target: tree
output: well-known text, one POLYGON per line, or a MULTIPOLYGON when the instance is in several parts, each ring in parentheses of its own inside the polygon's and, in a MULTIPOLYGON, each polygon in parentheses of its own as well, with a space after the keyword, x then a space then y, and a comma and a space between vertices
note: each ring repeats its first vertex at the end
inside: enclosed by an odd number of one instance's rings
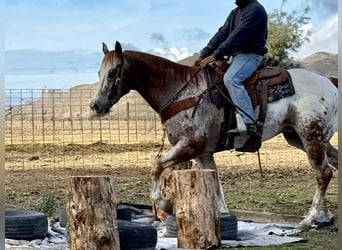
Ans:
POLYGON ((282 9, 287 0, 282 0, 282 3, 279 9, 272 12, 268 16, 268 39, 267 44, 268 52, 266 56, 268 65, 279 65, 291 67, 291 62, 289 56, 289 52, 296 52, 304 43, 308 41, 312 32, 303 30, 304 25, 308 24, 310 17, 306 16, 309 11, 309 7, 308 6, 303 9, 301 13, 294 11, 290 13, 285 13, 282 9))

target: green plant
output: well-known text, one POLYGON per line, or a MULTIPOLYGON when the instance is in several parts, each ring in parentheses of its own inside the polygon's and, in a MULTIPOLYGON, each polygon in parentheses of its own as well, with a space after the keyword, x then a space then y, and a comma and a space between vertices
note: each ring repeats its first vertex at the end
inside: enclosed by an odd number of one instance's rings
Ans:
POLYGON ((303 9, 301 13, 296 10, 292 11, 291 13, 287 13, 282 10, 282 8, 288 0, 282 0, 282 3, 280 9, 274 11, 269 14, 268 29, 268 38, 267 45, 268 51, 267 56, 269 65, 280 65, 289 67, 294 66, 289 57, 289 52, 295 52, 306 42, 308 42, 311 35, 311 31, 305 30, 305 25, 307 25, 310 19, 307 15, 310 10, 308 6, 303 9))
POLYGON ((58 208, 59 208, 61 203, 59 198, 56 192, 52 191, 42 194, 42 196, 38 201, 34 209, 37 211, 44 213, 47 217, 54 217, 56 216, 58 212, 58 208))

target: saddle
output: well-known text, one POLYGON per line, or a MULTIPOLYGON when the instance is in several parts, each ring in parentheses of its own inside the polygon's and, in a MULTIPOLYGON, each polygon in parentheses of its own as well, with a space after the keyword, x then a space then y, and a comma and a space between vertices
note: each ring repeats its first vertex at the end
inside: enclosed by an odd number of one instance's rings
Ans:
POLYGON ((257 69, 249 78, 244 81, 244 85, 251 99, 253 107, 262 104, 266 99, 268 104, 269 103, 280 99, 289 96, 288 94, 294 94, 293 84, 287 86, 291 89, 285 90, 279 86, 287 85, 291 80, 290 76, 286 70, 279 67, 262 67, 264 68, 257 69))
MULTIPOLYGON (((258 134, 262 135, 263 126, 267 110, 267 104, 289 96, 293 95, 295 92, 290 75, 286 70, 279 67, 268 67, 261 64, 255 72, 248 78, 244 81, 244 85, 250 97, 253 107, 260 106, 259 111, 259 115, 257 119, 257 126, 258 134)), ((225 121, 222 125, 221 130, 220 140, 217 146, 217 151, 232 149, 243 152, 255 152, 261 147, 261 138, 258 136, 248 136, 248 138, 241 138, 227 134, 227 131, 236 127, 235 108, 229 99, 229 94, 224 85, 223 80, 223 76, 229 66, 225 63, 220 64, 215 64, 215 68, 209 67, 206 70, 206 76, 208 84, 208 89, 210 89, 210 100, 216 105, 218 109, 222 107, 225 109, 225 121)))

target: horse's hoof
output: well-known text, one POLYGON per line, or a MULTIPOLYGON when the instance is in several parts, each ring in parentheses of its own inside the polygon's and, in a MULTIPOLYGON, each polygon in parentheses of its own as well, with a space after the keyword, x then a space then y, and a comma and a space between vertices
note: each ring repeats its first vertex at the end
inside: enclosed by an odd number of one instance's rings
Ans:
POLYGON ((296 233, 305 232, 305 231, 309 231, 310 227, 311 229, 311 223, 310 225, 306 223, 301 223, 303 222, 299 223, 296 227, 296 233))
POLYGON ((154 201, 155 205, 160 209, 169 214, 172 214, 173 212, 173 207, 170 201, 163 199, 158 199, 154 201))

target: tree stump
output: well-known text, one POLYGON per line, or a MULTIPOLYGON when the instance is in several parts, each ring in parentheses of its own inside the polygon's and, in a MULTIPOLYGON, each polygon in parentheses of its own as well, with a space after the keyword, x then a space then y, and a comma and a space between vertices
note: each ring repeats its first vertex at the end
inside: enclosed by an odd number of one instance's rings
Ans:
MULTIPOLYGON (((164 169, 160 177, 160 189, 161 193, 165 199, 170 200, 172 199, 172 192, 173 192, 172 188, 172 184, 174 181, 172 177, 172 172, 175 170, 180 170, 191 169, 192 167, 192 162, 190 161, 186 161, 172 166, 164 169)), ((163 209, 156 207, 152 200, 152 205, 154 217, 156 219, 160 219, 161 221, 165 221, 166 219, 170 214, 163 210, 163 209)))
POLYGON ((177 242, 179 248, 206 249, 212 246, 220 246, 221 242, 220 227, 220 213, 219 208, 217 205, 217 175, 215 170, 201 169, 194 169, 190 170, 177 170, 172 172, 173 178, 173 199, 177 228, 177 242))
POLYGON ((70 250, 93 250, 97 249, 106 250, 120 250, 118 227, 116 219, 117 215, 116 209, 117 205, 115 194, 113 188, 113 179, 109 176, 76 176, 71 178, 69 189, 67 191, 67 202, 68 224, 71 244, 70 245, 70 250))

